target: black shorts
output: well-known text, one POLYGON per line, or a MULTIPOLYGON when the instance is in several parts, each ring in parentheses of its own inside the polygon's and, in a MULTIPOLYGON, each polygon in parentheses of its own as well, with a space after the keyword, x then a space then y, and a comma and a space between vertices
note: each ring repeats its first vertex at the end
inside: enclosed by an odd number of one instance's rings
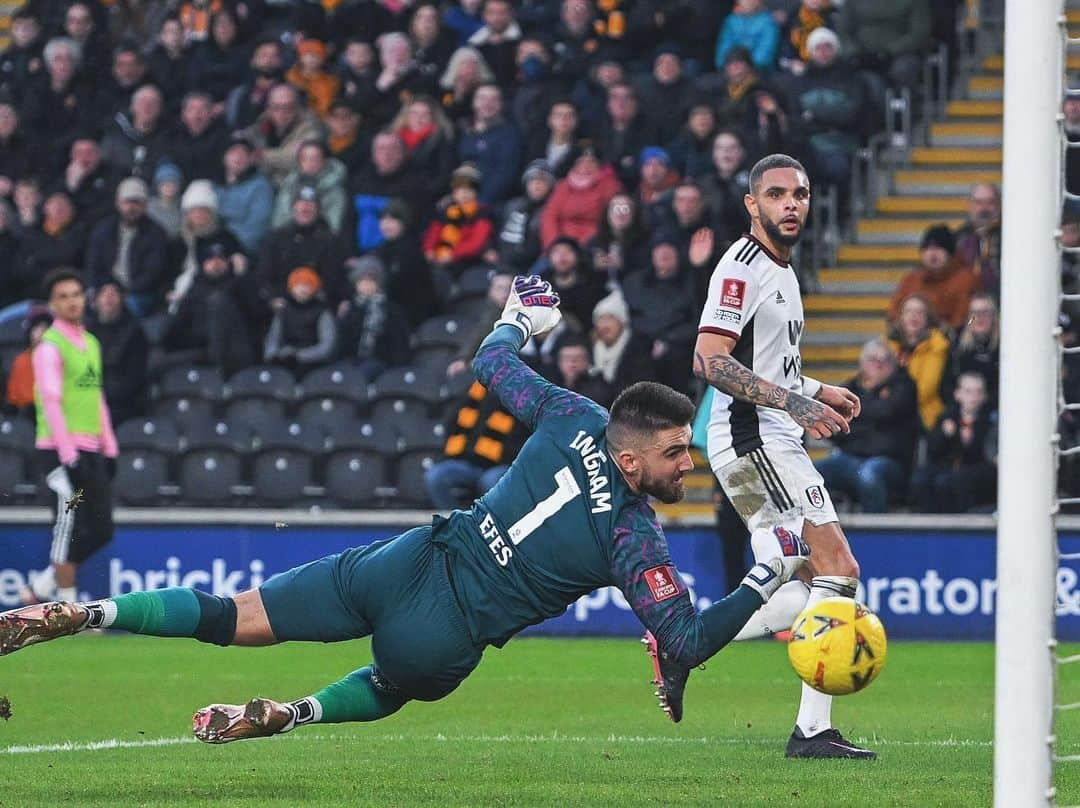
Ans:
POLYGON ((55 450, 38 450, 38 459, 46 485, 52 493, 50 500, 54 518, 50 562, 55 564, 68 563, 79 564, 111 540, 114 530, 112 511, 111 481, 106 458, 97 452, 80 452, 77 466, 73 469, 62 466, 55 450))

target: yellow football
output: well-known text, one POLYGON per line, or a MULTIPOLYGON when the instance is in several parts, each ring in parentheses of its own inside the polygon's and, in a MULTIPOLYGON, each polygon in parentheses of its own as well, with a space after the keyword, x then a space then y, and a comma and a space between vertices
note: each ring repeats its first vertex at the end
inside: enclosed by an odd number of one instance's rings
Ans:
POLYGON ((886 633, 880 619, 865 606, 850 598, 830 597, 804 609, 794 621, 788 646, 788 658, 799 677, 816 690, 831 695, 849 694, 863 689, 877 678, 885 664, 887 649, 886 633))

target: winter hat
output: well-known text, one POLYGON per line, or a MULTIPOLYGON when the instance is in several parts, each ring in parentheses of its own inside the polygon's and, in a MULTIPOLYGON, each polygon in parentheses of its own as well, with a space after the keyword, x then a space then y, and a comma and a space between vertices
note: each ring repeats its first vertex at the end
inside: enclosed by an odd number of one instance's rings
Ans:
POLYGON ((303 266, 292 270, 287 277, 286 286, 289 292, 293 291, 294 287, 301 284, 305 284, 309 286, 316 292, 320 290, 322 285, 320 277, 314 269, 309 267, 303 266))
POLYGON ((659 230, 652 238, 650 242, 650 249, 665 244, 673 246, 677 251, 680 245, 678 240, 674 234, 665 230, 659 230))
POLYGON ((833 31, 826 27, 819 27, 810 33, 806 40, 807 52, 812 52, 820 44, 826 43, 831 45, 838 54, 840 49, 840 43, 838 35, 833 31))
POLYGON ((547 160, 541 158, 531 161, 527 166, 522 176, 522 184, 526 184, 531 180, 538 177, 544 177, 550 182, 554 182, 554 174, 547 160))
POLYGON ((167 181, 172 181, 182 185, 183 180, 183 176, 179 167, 168 161, 159 163, 155 171, 153 178, 153 183, 155 187, 167 181))
POLYGON ((192 209, 201 207, 216 212, 218 208, 218 200, 212 184, 209 180, 192 180, 181 199, 181 210, 185 212, 192 209))
POLYGON ((360 279, 371 277, 381 284, 385 274, 385 266, 381 259, 371 253, 363 256, 350 258, 345 262, 348 270, 348 279, 350 284, 356 284, 360 279))
POLYGON ((665 164, 669 168, 671 164, 670 154, 664 148, 657 146, 647 146, 642 151, 639 158, 639 162, 642 166, 647 162, 654 159, 659 160, 665 164))
POLYGON ((475 189, 479 187, 482 179, 482 174, 475 164, 468 162, 463 164, 453 171, 450 181, 451 190, 461 185, 469 185, 475 189))
POLYGON ((116 195, 117 201, 140 201, 145 202, 148 198, 148 190, 146 184, 141 178, 135 177, 127 177, 119 183, 116 195))
POLYGON ((937 224, 928 228, 923 235, 920 244, 920 250, 925 249, 931 246, 938 246, 945 250, 950 255, 954 253, 956 248, 955 239, 947 225, 943 224, 937 224))
POLYGON ((599 301, 595 306, 592 315, 594 325, 602 316, 609 315, 614 317, 621 322, 625 324, 629 323, 629 313, 627 304, 621 292, 617 290, 615 290, 599 301))
POLYGON ((316 186, 311 184, 302 184, 297 189, 294 201, 299 201, 299 200, 311 202, 318 204, 320 200, 318 190, 316 186))

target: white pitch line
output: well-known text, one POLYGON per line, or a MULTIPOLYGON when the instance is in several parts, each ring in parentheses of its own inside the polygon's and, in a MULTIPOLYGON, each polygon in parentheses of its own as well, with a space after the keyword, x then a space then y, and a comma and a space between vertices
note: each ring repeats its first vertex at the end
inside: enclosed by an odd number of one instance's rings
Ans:
MULTIPOLYGON (((409 735, 401 734, 374 736, 315 735, 301 733, 289 736, 290 739, 307 741, 358 740, 388 742, 409 740, 414 741, 484 744, 499 743, 541 744, 548 743, 592 744, 679 745, 775 745, 781 741, 769 738, 689 737, 623 735, 592 736, 564 735, 556 733, 549 735, 409 735)), ((117 739, 87 742, 66 741, 57 743, 0 747, 0 755, 33 754, 64 752, 100 751, 195 744, 197 740, 190 736, 181 736, 129 741, 117 739)), ((942 748, 988 748, 994 746, 991 741, 955 738, 918 741, 858 738, 854 741, 871 745, 942 748)))

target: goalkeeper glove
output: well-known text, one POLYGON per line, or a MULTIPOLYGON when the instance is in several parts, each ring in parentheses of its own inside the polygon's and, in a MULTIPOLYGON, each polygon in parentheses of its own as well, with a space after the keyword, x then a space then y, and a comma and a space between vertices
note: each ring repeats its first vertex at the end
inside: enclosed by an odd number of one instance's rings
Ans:
POLYGON ((555 328, 561 320, 561 313, 558 308, 560 302, 558 293, 552 290, 551 284, 537 276, 515 276, 511 291, 500 318, 496 321, 495 326, 506 324, 512 325, 519 329, 526 340, 531 336, 544 334, 555 328))

